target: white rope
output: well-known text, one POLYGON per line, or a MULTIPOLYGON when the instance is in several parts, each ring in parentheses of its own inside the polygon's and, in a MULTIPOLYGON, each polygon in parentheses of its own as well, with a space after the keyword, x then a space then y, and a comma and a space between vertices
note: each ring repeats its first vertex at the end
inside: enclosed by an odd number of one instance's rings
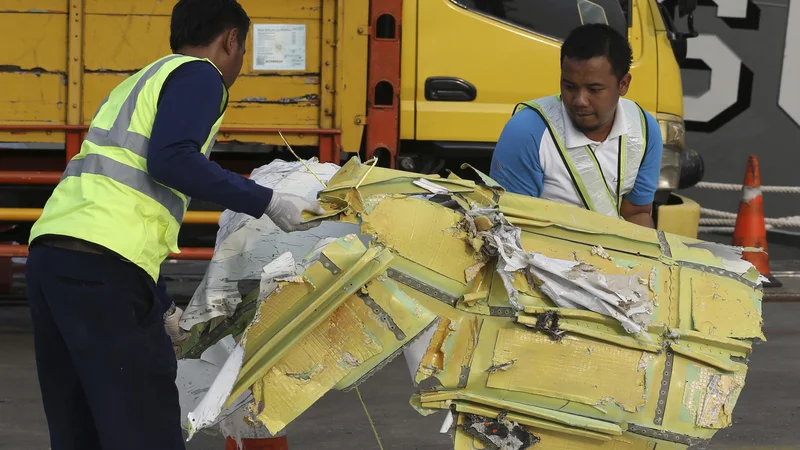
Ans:
MULTIPOLYGON (((736 222, 737 214, 724 211, 707 208, 701 208, 701 214, 708 217, 701 217, 699 224, 700 224, 699 231, 702 232, 732 233, 736 222)), ((800 216, 789 216, 777 218, 765 218, 765 223, 766 229, 771 229, 779 227, 800 227, 800 216)), ((719 191, 741 191, 744 186, 740 184, 709 182, 700 182, 695 186, 702 189, 707 189, 719 191)), ((761 186, 761 192, 800 194, 800 186, 761 186)))
MULTIPOLYGON (((710 182, 700 182, 695 185, 696 188, 724 191, 741 191, 744 185, 738 184, 710 182)), ((785 193, 800 194, 800 186, 761 186, 762 192, 781 193, 785 193)))
POLYGON ((701 208, 701 214, 704 214, 713 217, 725 218, 729 218, 736 219, 737 215, 736 214, 724 211, 707 208, 701 208))
MULTIPOLYGON (((766 228, 775 227, 800 227, 800 216, 789 216, 791 217, 773 218, 766 218, 765 221, 766 228)), ((700 225, 715 226, 728 226, 735 225, 736 219, 734 218, 700 218, 700 225)))
POLYGON ((699 232, 712 233, 721 233, 732 234, 734 230, 734 227, 714 227, 710 226, 706 227, 705 226, 701 226, 698 230, 699 232))
POLYGON ((727 219, 703 218, 701 218, 699 222, 701 226, 705 225, 706 226, 729 226, 735 224, 735 220, 727 219))
MULTIPOLYGON (((736 214, 719 210, 707 208, 701 208, 701 214, 712 217, 710 218, 700 218, 700 225, 721 226, 726 226, 735 224, 737 216, 736 214)), ((786 216, 788 217, 774 218, 765 218, 765 224, 777 227, 800 227, 800 216, 786 216)))

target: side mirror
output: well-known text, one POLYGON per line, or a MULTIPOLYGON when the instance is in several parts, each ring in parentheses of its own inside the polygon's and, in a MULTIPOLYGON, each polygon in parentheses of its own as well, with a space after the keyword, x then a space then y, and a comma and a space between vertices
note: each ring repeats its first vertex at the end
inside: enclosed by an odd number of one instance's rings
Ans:
POLYGON ((687 40, 698 36, 698 32, 694 29, 694 22, 693 13, 697 7, 698 0, 667 0, 664 2, 658 2, 658 6, 667 29, 667 33, 677 60, 679 64, 685 60, 687 53, 687 40), (687 16, 688 32, 684 32, 678 31, 674 23, 674 9, 677 2, 678 16, 680 18, 687 16))
POLYGON ((698 0, 678 0, 678 13, 680 18, 684 17, 687 15, 691 15, 696 9, 698 4, 698 0))

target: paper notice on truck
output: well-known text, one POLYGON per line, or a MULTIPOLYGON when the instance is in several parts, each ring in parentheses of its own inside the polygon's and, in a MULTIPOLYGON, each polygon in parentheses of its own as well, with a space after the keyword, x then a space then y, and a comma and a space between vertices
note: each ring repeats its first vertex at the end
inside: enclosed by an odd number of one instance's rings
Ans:
POLYGON ((254 60, 253 69, 258 71, 265 70, 295 70, 304 71, 306 67, 306 25, 302 24, 254 24, 254 60))

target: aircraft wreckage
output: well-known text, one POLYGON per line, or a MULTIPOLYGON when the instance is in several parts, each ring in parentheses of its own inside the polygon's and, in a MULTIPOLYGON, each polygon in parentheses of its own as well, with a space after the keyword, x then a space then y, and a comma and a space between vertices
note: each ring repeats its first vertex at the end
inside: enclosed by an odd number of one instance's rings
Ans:
POLYGON ((227 211, 221 217, 214 257, 181 322, 187 333, 179 348, 179 385, 186 428, 190 434, 216 425, 233 437, 243 427, 258 425, 276 435, 331 389, 351 390, 401 353, 405 353, 417 393, 409 385, 410 403, 422 415, 448 410, 445 428, 453 433, 454 449, 670 449, 703 448, 716 431, 731 425, 733 408, 743 387, 753 341, 762 339, 761 276, 751 264, 741 259, 742 249, 696 240, 649 229, 575 207, 505 192, 496 182, 476 171, 476 182, 451 175, 445 178, 374 167, 353 158, 342 167, 309 161, 310 172, 299 162, 276 161, 255 171, 250 177, 266 186, 321 199, 327 212, 324 223, 311 231, 284 234, 265 216, 259 219, 227 211))

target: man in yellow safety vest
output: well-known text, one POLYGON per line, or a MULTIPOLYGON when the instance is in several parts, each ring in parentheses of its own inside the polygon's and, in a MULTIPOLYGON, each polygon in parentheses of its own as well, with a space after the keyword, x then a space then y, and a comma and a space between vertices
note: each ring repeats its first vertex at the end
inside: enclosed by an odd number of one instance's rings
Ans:
POLYGON ((303 223, 302 212, 323 213, 318 203, 265 188, 208 160, 228 103, 228 89, 234 84, 242 67, 250 18, 236 0, 179 0, 172 11, 170 44, 173 52, 147 66, 117 86, 98 109, 79 154, 72 159, 31 232, 27 276, 39 379, 53 450, 133 449, 183 450, 177 387, 175 383, 177 364, 164 321, 175 325, 181 314, 166 294, 159 268, 170 252, 179 252, 177 236, 191 197, 216 203, 228 209, 258 217, 266 214, 285 232, 309 229, 320 222, 303 223))

